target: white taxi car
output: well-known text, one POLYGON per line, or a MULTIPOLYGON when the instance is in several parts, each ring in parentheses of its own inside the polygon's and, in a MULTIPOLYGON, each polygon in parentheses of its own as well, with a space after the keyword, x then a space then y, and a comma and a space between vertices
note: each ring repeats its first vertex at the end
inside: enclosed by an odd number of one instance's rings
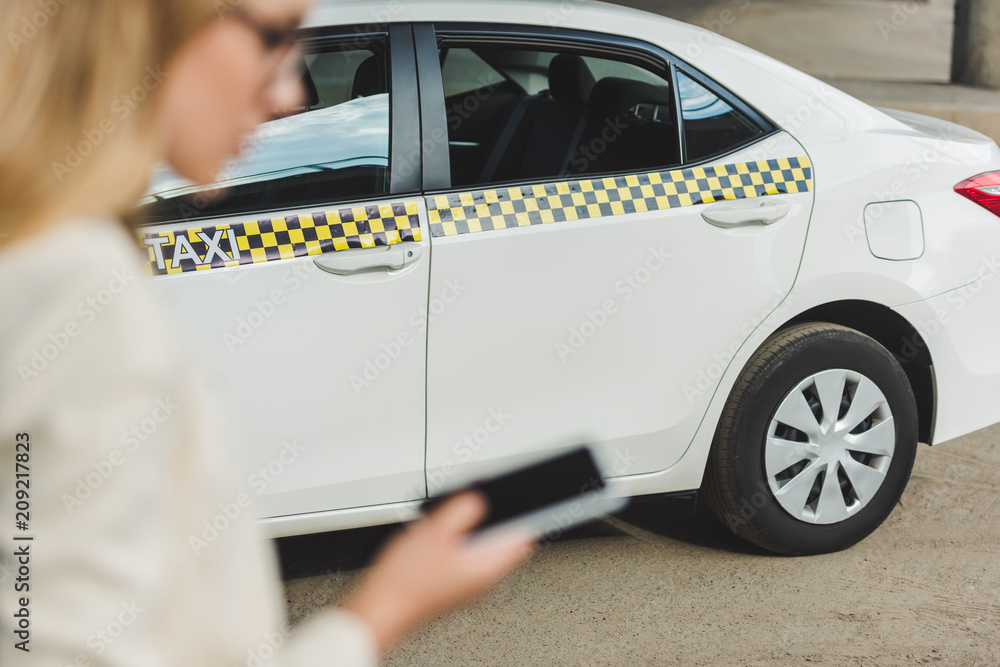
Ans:
POLYGON ((842 549, 865 537, 889 515, 908 481, 918 442, 940 444, 1000 420, 1000 217, 1000 151, 990 139, 965 128, 915 115, 872 108, 798 71, 702 29, 609 4, 515 0, 498 2, 318 2, 307 21, 303 78, 308 100, 296 114, 268 123, 211 194, 161 173, 137 212, 154 282, 238 411, 256 511, 275 537, 393 522, 414 516, 421 500, 447 487, 587 440, 596 448, 617 495, 703 492, 723 523, 740 535, 777 553, 808 554, 842 549))

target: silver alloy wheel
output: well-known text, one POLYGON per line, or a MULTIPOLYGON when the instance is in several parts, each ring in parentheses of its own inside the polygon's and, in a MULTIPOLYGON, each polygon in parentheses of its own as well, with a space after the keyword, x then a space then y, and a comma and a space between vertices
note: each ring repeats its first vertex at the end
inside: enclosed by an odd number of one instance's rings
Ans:
POLYGON ((895 427, 892 414, 885 396, 875 383, 861 373, 841 368, 817 372, 803 380, 783 398, 769 426, 764 447, 764 465, 770 489, 783 509, 796 518, 813 524, 830 524, 842 521, 856 514, 870 502, 883 483, 895 449, 895 427))

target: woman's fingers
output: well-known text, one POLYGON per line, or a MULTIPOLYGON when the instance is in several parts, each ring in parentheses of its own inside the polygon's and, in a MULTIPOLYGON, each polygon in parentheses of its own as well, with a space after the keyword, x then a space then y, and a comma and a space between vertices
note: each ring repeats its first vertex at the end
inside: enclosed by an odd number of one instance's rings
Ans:
POLYGON ((436 534, 442 536, 457 536, 468 532, 473 529, 486 514, 488 507, 488 502, 483 494, 477 491, 464 491, 445 502, 429 514, 426 520, 430 529, 436 534))

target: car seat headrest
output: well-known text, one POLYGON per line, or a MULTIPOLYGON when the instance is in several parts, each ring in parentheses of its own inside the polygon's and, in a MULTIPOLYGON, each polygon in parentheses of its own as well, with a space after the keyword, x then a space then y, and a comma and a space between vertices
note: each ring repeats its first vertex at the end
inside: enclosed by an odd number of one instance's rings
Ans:
POLYGON ((373 55, 369 57, 360 64, 355 74, 352 89, 352 100, 361 97, 367 97, 387 92, 387 88, 384 79, 384 71, 379 62, 378 57, 373 55))
POLYGON ((568 54, 559 54, 551 60, 548 71, 549 89, 552 97, 561 103, 572 107, 583 108, 587 103, 595 84, 595 79, 585 61, 581 56, 568 54))

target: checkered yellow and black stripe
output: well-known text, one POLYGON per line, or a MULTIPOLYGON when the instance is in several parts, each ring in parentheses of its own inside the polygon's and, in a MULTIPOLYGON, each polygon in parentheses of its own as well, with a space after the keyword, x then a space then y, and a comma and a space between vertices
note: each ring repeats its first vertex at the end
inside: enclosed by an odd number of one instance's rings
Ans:
POLYGON ((441 237, 566 221, 597 218, 677 208, 724 200, 744 199, 778 194, 807 192, 812 190, 812 167, 807 156, 686 169, 485 190, 427 197, 431 237, 441 237))
POLYGON ((264 219, 234 224, 225 224, 188 229, 139 233, 139 241, 149 250, 149 275, 169 275, 275 261, 357 248, 369 248, 422 240, 418 200, 365 206, 264 219))

